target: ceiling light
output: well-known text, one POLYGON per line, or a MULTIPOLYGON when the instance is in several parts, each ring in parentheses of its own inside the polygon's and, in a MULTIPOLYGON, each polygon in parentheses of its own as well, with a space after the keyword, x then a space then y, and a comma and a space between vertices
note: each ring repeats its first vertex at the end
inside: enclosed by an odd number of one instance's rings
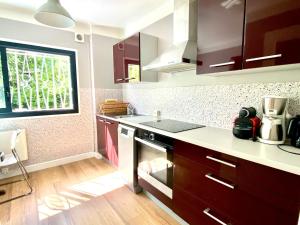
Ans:
POLYGON ((66 10, 66 9, 62 7, 59 0, 49 0, 39 8, 34 16, 35 19, 39 22, 46 25, 54 27, 63 28, 71 27, 75 25, 75 21, 74 20, 71 16, 66 10))

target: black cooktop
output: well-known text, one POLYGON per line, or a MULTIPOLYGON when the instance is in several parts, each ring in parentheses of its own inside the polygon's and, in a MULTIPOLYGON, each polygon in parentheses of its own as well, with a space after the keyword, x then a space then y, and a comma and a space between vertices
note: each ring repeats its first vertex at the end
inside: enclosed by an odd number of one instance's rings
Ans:
POLYGON ((205 127, 206 126, 190 123, 184 122, 168 119, 162 119, 164 120, 152 121, 140 123, 143 125, 152 127, 158 129, 166 131, 173 133, 176 133, 193 129, 205 127))

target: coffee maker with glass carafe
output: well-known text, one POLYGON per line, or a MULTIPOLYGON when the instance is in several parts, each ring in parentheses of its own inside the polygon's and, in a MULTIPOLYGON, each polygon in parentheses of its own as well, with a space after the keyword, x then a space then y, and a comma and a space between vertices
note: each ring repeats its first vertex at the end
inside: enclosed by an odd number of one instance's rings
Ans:
POLYGON ((260 127, 258 140, 263 143, 270 144, 284 144, 286 137, 286 114, 288 103, 288 98, 276 96, 265 96, 262 101, 262 105, 263 117, 261 123, 261 127, 260 127))

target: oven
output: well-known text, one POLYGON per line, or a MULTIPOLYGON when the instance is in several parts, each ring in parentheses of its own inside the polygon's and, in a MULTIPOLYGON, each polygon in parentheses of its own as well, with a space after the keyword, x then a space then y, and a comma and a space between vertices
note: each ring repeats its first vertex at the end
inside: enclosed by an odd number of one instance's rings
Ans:
POLYGON ((172 199, 173 193, 172 188, 173 190, 173 139, 165 136, 142 129, 138 129, 135 139, 137 154, 137 163, 138 161, 137 169, 139 184, 144 189, 152 194, 160 200, 159 196, 161 193, 167 197, 167 198, 172 199), (157 197, 156 194, 157 192, 160 192, 157 197))

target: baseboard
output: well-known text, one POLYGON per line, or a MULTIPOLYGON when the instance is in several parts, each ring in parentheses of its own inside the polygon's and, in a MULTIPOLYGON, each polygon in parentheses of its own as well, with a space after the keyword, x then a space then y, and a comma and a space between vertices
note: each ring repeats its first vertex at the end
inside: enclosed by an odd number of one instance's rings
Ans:
POLYGON ((84 153, 76 155, 63 158, 49 161, 32 165, 26 166, 26 168, 28 172, 32 172, 41 170, 49 168, 66 164, 78 161, 89 158, 93 158, 94 157, 100 159, 101 157, 101 155, 99 153, 95 152, 86 152, 88 153, 84 153))
MULTIPOLYGON (((32 172, 41 170, 49 168, 66 164, 78 161, 85 159, 92 158, 94 157, 98 159, 100 159, 103 157, 97 152, 86 152, 88 153, 84 153, 76 155, 58 159, 40 163, 30 165, 26 166, 26 168, 28 172, 32 172)), ((21 174, 21 172, 17 169, 15 169, 6 174, 0 174, 0 179, 8 178, 11 177, 16 176, 21 174)))

